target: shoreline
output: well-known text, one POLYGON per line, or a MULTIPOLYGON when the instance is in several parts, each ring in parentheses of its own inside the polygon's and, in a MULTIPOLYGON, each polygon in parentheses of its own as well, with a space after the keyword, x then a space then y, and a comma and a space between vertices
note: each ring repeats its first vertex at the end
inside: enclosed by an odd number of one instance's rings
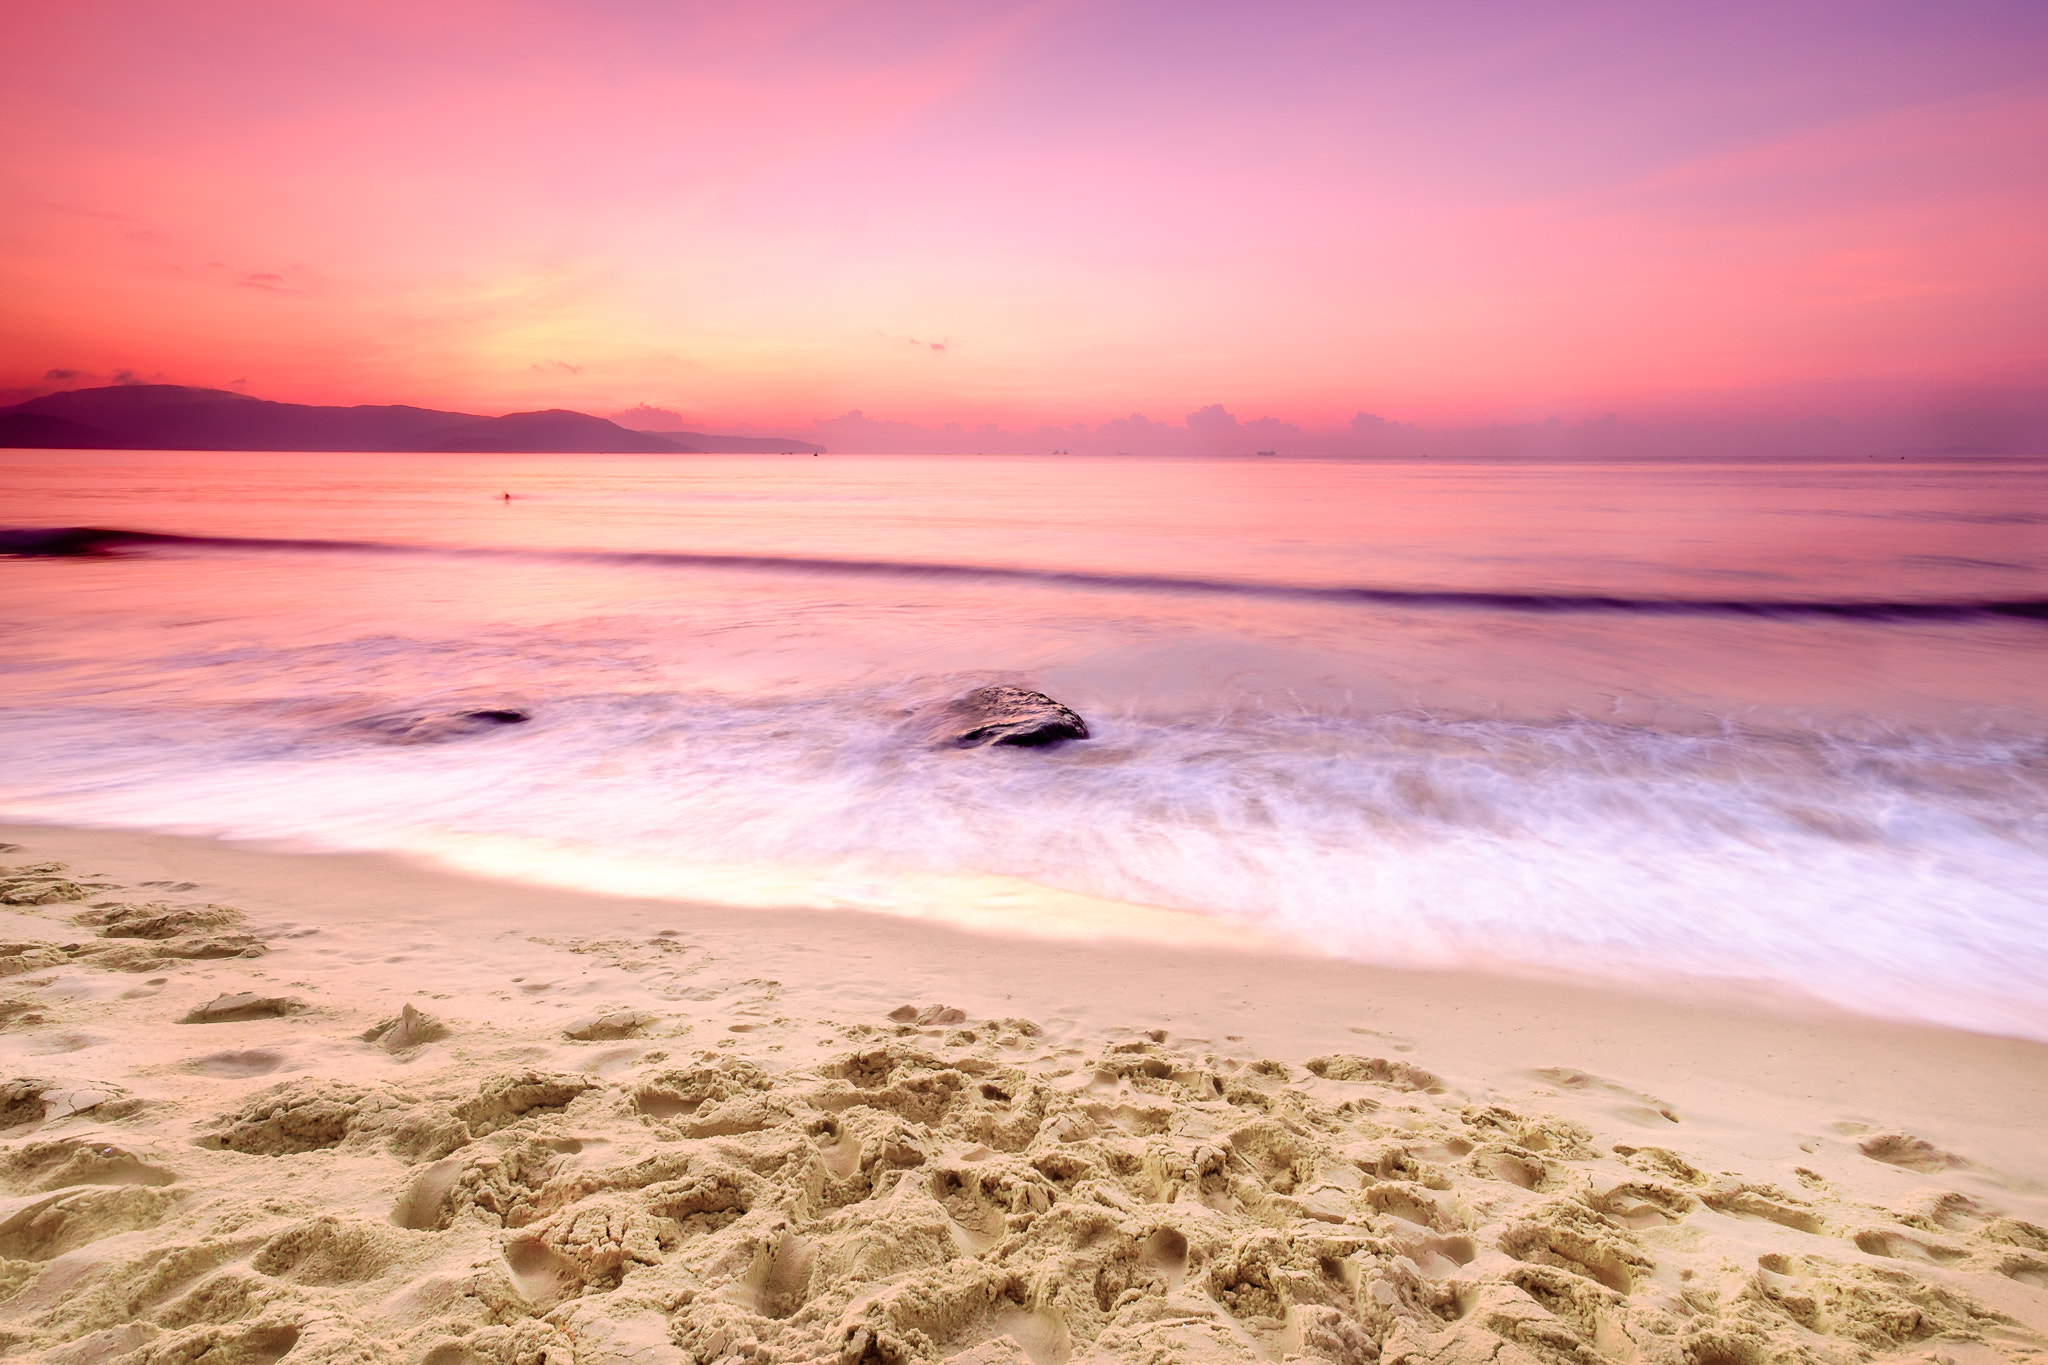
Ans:
POLYGON ((84 899, 0 910, 27 967, 1 983, 12 1127, 1 1132, 0 1331, 41 1360, 155 1360, 205 1341, 236 1359, 539 1360, 560 1335, 558 1360, 813 1359, 975 1361, 1274 1359, 1563 1362, 1514 1294, 1611 1359, 1713 1365, 1787 1359, 2048 1360, 2048 1046, 1675 986, 1643 994, 1542 980, 1367 968, 1254 940, 1169 945, 1175 911, 1130 938, 1028 939, 855 910, 747 910, 484 881, 376 855, 283 853, 167 835, 8 824, 5 866, 64 862, 64 877, 108 883, 84 899), (685 1151, 691 1180, 731 1165, 735 1204, 684 1211, 644 1201, 617 1171, 685 1151), (1931 1329, 1885 1333, 1845 1307, 1800 1320, 1775 1276, 1826 1280, 1840 1296, 1905 1294, 1931 1329), (181 939, 196 956, 93 926, 91 904, 144 905, 200 923, 215 905, 241 913, 181 939), (220 1255, 114 1322, 92 1316, 112 1286, 209 1245, 220 1255), (929 1295, 973 1281, 983 1298, 920 1327, 881 1287, 929 1295), (445 1211, 542 1151, 520 1206, 445 1211), (1283 1262, 1321 1237, 1342 1273, 1321 1287, 1293 1283, 1283 1262), (574 1235, 579 1211, 601 1206, 626 1229, 616 1256, 574 1235), (239 994, 292 1002, 274 1014, 181 1023, 239 994), (1071 1296, 1084 1261, 1125 1284, 1093 1309, 1071 1296), (568 1097, 499 1114, 507 1074, 568 1097), (1046 1243, 1082 1203, 1123 1230, 1046 1243), (447 1033, 364 1040, 413 1007, 447 1033), (1562 1271, 1580 1311, 1527 1286, 1532 1267, 1562 1271), (1043 1171, 1104 1162, 1087 1199, 1043 1171), (348 1355, 351 1316, 397 1354, 348 1355), (1693 1178, 1649 1170, 1642 1152, 1680 1153, 1693 1178), (1250 1266, 1258 1227, 1295 1249, 1250 1266), (988 1288, 1029 1260, 1038 1290, 988 1288), (1184 1146, 1195 1172, 1177 1184, 1157 1173, 1184 1146), (834 1181, 864 1181, 869 1195, 832 1205, 834 1181), (1494 1304, 1449 1317, 1431 1294, 1494 1304), (1141 1275, 1177 1237, 1180 1261, 1141 1275), (1098 1266, 1103 1237, 1136 1241, 1098 1266), (931 1085, 959 1093, 930 1110, 931 1085))
MULTIPOLYGON (((586 937, 674 928, 728 961, 760 938, 788 945, 795 958, 777 965, 791 978, 809 953, 874 967, 866 981, 836 974, 791 988, 834 997, 850 1020, 914 997, 951 993, 987 1012, 1032 1010, 1086 1027, 1160 1027, 1238 1035, 1265 1049, 1324 1049, 1382 1024, 1390 1046, 1431 1046, 1461 1073, 1511 1085, 1522 1069, 1566 1064, 1654 1072, 1643 1079, 1712 1084, 1733 1096, 1751 1088, 1843 1105, 1859 1096, 1930 1120, 1947 1113, 1993 1118, 1969 1099, 1972 1087, 1991 1085, 2015 1127, 2048 1126, 2048 1043, 1843 1011, 1825 1002, 1723 981, 1653 980, 1634 990, 1599 978, 1377 967, 1318 954, 1312 948, 1189 912, 1128 905, 992 878, 996 895, 1036 889, 1070 922, 1089 910, 1132 915, 1128 924, 1087 939, 1005 932, 1032 907, 1011 906, 942 918, 869 909, 750 907, 499 880, 398 855, 293 851, 182 835, 0 823, 0 841, 23 845, 8 861, 44 855, 140 881, 199 881, 204 895, 270 907, 257 924, 289 908, 305 916, 345 916, 367 926, 403 919, 398 902, 432 907, 409 922, 449 927, 503 918, 509 932, 560 932, 559 917, 573 916, 586 937), (1225 993, 1208 1003, 1169 994, 1168 973, 1225 993), (1892 1080, 1867 1064, 1875 1055, 1889 1056, 1892 1080), (1724 1051, 1744 1054, 1740 1066, 1713 1060, 1724 1051)), ((2048 1151, 2030 1176, 2048 1186, 2048 1151)), ((400 998, 387 989, 370 1012, 400 998)))

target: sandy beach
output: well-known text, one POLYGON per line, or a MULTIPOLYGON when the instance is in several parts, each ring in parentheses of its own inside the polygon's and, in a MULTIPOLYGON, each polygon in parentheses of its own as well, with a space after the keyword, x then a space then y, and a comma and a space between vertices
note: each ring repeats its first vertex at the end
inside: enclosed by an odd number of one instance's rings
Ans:
POLYGON ((19 826, 4 829, 6 1131, 0 1135, 0 1326, 8 1358, 72 1362, 566 1362, 1240 1360, 1715 1365, 1910 1360, 1969 1365, 2048 1358, 2048 1048, 1662 983, 1631 993, 1573 983, 1367 969, 1175 912, 1042 900, 1096 936, 1060 940, 870 913, 727 908, 487 882, 372 856, 300 856, 187 838, 19 826))
POLYGON ((1868 5, 871 3, 92 3, 9 10, 0 237, 0 1365, 2048 1365, 2048 0, 1868 5))

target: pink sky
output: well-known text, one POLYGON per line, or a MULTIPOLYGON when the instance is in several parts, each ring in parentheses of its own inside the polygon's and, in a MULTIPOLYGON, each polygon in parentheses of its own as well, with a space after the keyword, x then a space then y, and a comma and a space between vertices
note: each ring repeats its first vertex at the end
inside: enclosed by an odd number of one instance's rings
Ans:
POLYGON ((1340 428, 1360 409, 1414 422, 1825 410, 2037 389, 2048 375, 2048 13, 2040 1, 1912 3, 1195 3, 468 3, 452 0, 71 0, 10 15, 0 99, 8 131, 0 180, 0 387, 21 395, 133 374, 305 402, 402 402, 489 412, 557 405, 604 413, 646 402, 706 425, 795 424, 847 411, 919 423, 1095 423, 1139 411, 1172 421, 1209 403, 1311 427, 1340 428))

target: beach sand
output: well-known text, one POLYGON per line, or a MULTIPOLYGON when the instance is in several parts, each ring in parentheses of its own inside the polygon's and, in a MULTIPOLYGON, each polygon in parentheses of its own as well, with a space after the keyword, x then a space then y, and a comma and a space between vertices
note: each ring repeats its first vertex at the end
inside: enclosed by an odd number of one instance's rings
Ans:
POLYGON ((488 882, 376 857, 287 854, 173 836, 6 827, 0 1031, 0 1356, 58 1362, 631 1362, 956 1360, 973 1365, 1310 1359, 1395 1365, 1762 1365, 1777 1361, 2048 1361, 2048 1047, 1868 1019, 1683 981, 1626 989, 1498 975, 1376 971, 1176 912, 1113 906, 986 879, 949 918, 711 906, 488 882), (1043 914, 1079 937, 1026 936, 1043 914))

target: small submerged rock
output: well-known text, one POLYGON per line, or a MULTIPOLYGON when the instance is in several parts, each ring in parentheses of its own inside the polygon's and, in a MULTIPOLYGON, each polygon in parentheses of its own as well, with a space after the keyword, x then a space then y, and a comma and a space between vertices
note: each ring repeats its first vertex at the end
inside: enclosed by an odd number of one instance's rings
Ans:
POLYGON ((484 708, 478 709, 386 714, 353 721, 348 728, 385 743, 405 745, 437 743, 489 732, 530 721, 529 712, 514 708, 484 708))
POLYGON ((1042 693, 1010 685, 982 687, 953 702, 948 708, 944 739, 955 747, 968 748, 996 745, 1038 747, 1075 739, 1087 739, 1090 733, 1085 721, 1074 711, 1042 693))

